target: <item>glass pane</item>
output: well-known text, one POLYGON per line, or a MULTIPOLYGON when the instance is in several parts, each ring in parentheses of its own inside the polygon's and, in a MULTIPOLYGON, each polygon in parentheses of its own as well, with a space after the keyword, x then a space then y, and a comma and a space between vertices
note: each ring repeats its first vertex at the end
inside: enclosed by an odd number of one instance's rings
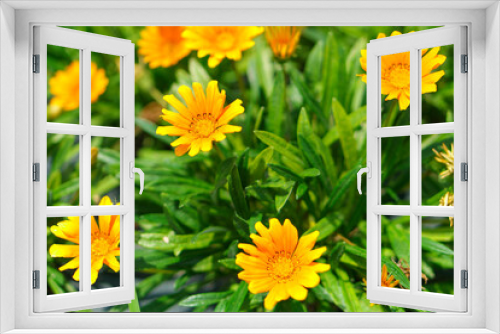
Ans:
POLYGON ((66 293, 79 291, 79 269, 80 263, 79 256, 80 252, 79 243, 80 217, 58 217, 54 218, 47 218, 47 294, 49 295, 66 293))
POLYGON ((382 153, 381 160, 381 204, 386 205, 409 205, 410 178, 410 158, 409 154, 410 148, 410 144, 409 137, 403 137, 381 138, 381 149, 382 153))
POLYGON ((80 205, 79 198, 79 191, 80 187, 79 180, 79 141, 80 137, 75 135, 47 134, 47 206, 75 206, 80 205))
POLYGON ((91 98, 91 125, 120 127, 120 57, 106 54, 91 52, 91 98))
POLYGON ((382 96, 381 115, 381 126, 384 127, 410 125, 410 52, 404 52, 395 54, 387 55, 381 57, 381 92, 382 96))
POLYGON ((47 45, 47 90, 48 96, 47 117, 47 121, 52 122, 78 124, 80 121, 79 112, 80 90, 80 75, 79 50, 57 46, 47 45))
POLYGON ((409 289, 410 269, 410 217, 406 216, 381 216, 381 256, 382 254, 381 265, 382 270, 380 286, 387 287, 409 289))
POLYGON ((421 136, 422 144, 422 205, 441 206, 454 206, 454 145, 453 147, 454 138, 454 134, 441 134, 439 135, 425 135, 421 136))
POLYGON ((91 187, 92 205, 98 205, 102 198, 107 195, 114 203, 118 203, 120 200, 120 146, 121 140, 118 138, 96 137, 92 137, 91 144, 91 187))
POLYGON ((432 48, 422 50, 421 69, 422 67, 422 84, 421 88, 422 96, 422 124, 448 122, 453 122, 454 118, 454 54, 453 45, 432 48))
POLYGON ((454 294, 454 238, 453 217, 422 217, 422 291, 450 294, 454 294))
MULTIPOLYGON (((92 216, 91 247, 92 285, 92 289, 100 289, 120 286, 120 228, 121 216, 117 215, 109 216, 92 216)), ((110 201, 109 197, 104 197, 101 201, 101 205, 110 205, 110 201)))

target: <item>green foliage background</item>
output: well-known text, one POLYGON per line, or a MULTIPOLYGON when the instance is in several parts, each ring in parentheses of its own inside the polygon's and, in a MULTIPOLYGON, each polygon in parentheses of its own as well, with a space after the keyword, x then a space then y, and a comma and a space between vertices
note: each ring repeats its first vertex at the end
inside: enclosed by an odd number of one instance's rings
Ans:
MULTIPOLYGON (((164 312, 175 311, 214 312, 263 312, 263 294, 249 294, 246 283, 236 278, 240 269, 235 263, 238 242, 248 242, 256 221, 267 223, 269 218, 290 219, 301 235, 316 230, 321 231, 317 245, 329 249, 321 260, 332 265, 332 270, 321 275, 321 284, 310 290, 306 301, 298 302, 291 299, 277 304, 274 312, 402 312, 403 308, 371 305, 367 299, 363 279, 366 275, 366 197, 356 194, 355 173, 366 163, 366 85, 355 75, 364 73, 359 64, 360 50, 381 31, 388 35, 394 30, 405 32, 422 30, 430 27, 306 27, 293 58, 283 63, 275 60, 263 35, 257 37, 255 47, 244 52, 243 59, 235 63, 225 60, 216 68, 209 70, 206 58, 198 59, 195 52, 171 68, 150 69, 140 56, 136 56, 136 163, 146 174, 145 192, 140 196, 136 185, 136 300, 129 305, 114 306, 103 311, 164 312), (175 138, 155 135, 156 126, 165 124, 158 117, 165 104, 162 95, 176 94, 179 86, 199 82, 205 86, 213 78, 227 93, 227 102, 242 98, 245 113, 231 122, 244 128, 242 132, 228 135, 217 150, 191 157, 175 157, 170 144, 175 138)), ((424 229, 423 271, 429 281, 423 286, 431 291, 452 293, 453 229, 446 220, 430 220, 424 229)), ((50 205, 76 204, 78 200, 78 139, 51 135, 48 141, 50 205)), ((405 269, 409 264, 408 217, 383 217, 383 262, 400 283, 400 288, 410 288, 405 269)), ((401 204, 408 201, 409 173, 408 149, 399 142, 383 147, 383 204, 401 204)), ((119 177, 119 143, 96 137, 92 143, 99 151, 92 169, 92 191, 94 204, 106 193, 116 200, 119 177)), ((110 82, 107 93, 91 107, 93 125, 115 126, 119 96, 117 62, 112 57, 95 54, 92 60, 105 70, 110 82)), ((423 186, 428 204, 437 205, 442 195, 452 187, 451 177, 442 180, 437 176, 444 167, 433 160, 432 149, 453 141, 452 134, 425 137, 422 156, 427 167, 423 186)), ((452 119, 453 93, 452 81, 441 80, 438 84, 438 92, 426 100, 429 122, 452 119)), ((72 271, 58 272, 61 261, 49 257, 49 290, 53 293, 73 292, 72 271)), ((142 27, 69 27, 79 30, 138 41, 142 27)), ((64 68, 75 55, 65 50, 49 55, 49 64, 54 70, 64 68)), ((100 273, 95 287, 117 286, 116 276, 105 266, 100 273)), ((49 120, 55 122, 78 122, 78 113, 67 112, 49 120)), ((392 125, 402 124, 408 116, 408 111, 397 110, 392 125)), ((442 67, 448 75, 452 68, 451 49, 442 49, 449 58, 442 67)), ((48 244, 62 243, 48 231, 48 244)), ((384 110, 398 107, 390 100, 384 110)))

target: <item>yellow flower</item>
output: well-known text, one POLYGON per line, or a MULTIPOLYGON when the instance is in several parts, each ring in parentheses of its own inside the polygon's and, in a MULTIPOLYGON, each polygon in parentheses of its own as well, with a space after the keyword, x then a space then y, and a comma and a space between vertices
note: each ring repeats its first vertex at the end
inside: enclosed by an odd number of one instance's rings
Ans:
POLYGON ((386 277, 388 276, 387 269, 386 265, 384 264, 382 269, 381 284, 382 287, 387 287, 392 288, 398 285, 399 284, 399 280, 394 280, 394 276, 392 274, 390 277, 386 277))
MULTIPOLYGON (((99 216, 98 223, 94 217, 91 217, 91 284, 94 284, 98 276, 98 272, 105 264, 115 272, 120 271, 120 264, 115 256, 120 256, 120 250, 119 246, 120 240, 120 216, 99 216)), ((79 243, 80 239, 79 226, 80 226, 79 217, 68 217, 68 219, 60 222, 50 228, 53 235, 71 242, 74 244, 53 244, 49 250, 49 254, 53 257, 74 258, 58 269, 61 271, 72 269, 76 269, 73 276, 73 280, 80 281, 80 274, 79 243)), ((108 196, 104 196, 98 205, 114 205, 108 196)))
POLYGON ((236 264, 245 269, 238 274, 239 278, 249 283, 249 292, 256 294, 270 291, 264 301, 265 308, 271 310, 279 301, 286 300, 291 297, 296 300, 302 301, 306 299, 308 292, 307 288, 313 288, 321 282, 318 273, 329 271, 330 265, 313 261, 319 258, 326 250, 326 246, 313 250, 319 232, 315 231, 298 239, 298 231, 287 218, 282 226, 278 219, 272 218, 269 230, 260 222, 256 223, 255 228, 260 235, 251 234, 250 237, 256 246, 249 244, 239 244, 238 247, 245 251, 236 255, 236 264))
POLYGON ((191 51, 186 45, 186 41, 181 37, 185 27, 167 26, 160 27, 158 26, 148 26, 140 32, 141 38, 138 42, 139 49, 138 54, 144 56, 144 62, 149 63, 149 67, 153 69, 159 67, 169 67, 177 64, 182 59, 188 55, 191 51))
POLYGON ((211 150, 213 145, 213 141, 220 142, 226 138, 226 133, 241 132, 241 127, 228 124, 233 118, 244 112, 241 100, 237 99, 224 108, 226 94, 224 90, 220 91, 219 90, 217 81, 212 81, 208 84, 206 96, 200 83, 193 83, 194 96, 191 89, 186 86, 181 86, 178 91, 187 105, 182 104, 174 95, 167 95, 163 97, 170 105, 178 111, 177 113, 166 109, 162 109, 163 115, 159 116, 173 126, 159 126, 155 132, 159 135, 180 136, 171 145, 176 148, 174 153, 178 156, 182 156, 189 151, 189 156, 194 156, 198 154, 200 150, 207 152, 211 150))
MULTIPOLYGON (((443 195, 439 202, 439 206, 454 206, 454 194, 449 192, 445 192, 447 193, 443 195)), ((450 225, 450 227, 453 227, 454 221, 454 217, 449 217, 450 225)))
POLYGON ((442 146, 445 152, 439 152, 435 149, 433 147, 433 151, 436 155, 435 159, 436 161, 445 165, 446 169, 440 173, 441 178, 444 178, 454 173, 454 146, 455 145, 451 144, 451 152, 447 147, 443 142, 442 146))
POLYGON ((263 27, 247 26, 191 26, 186 28, 182 35, 186 39, 188 48, 196 50, 199 58, 209 55, 208 64, 210 68, 216 67, 225 58, 237 61, 241 59, 242 52, 253 47, 255 43, 253 39, 264 31, 263 27))
POLYGON ((289 26, 278 26, 276 27, 265 27, 265 35, 268 42, 275 56, 276 57, 283 60, 289 58, 294 52, 298 44, 301 34, 303 27, 289 26))
MULTIPOLYGON (((402 53, 382 56, 381 69, 381 94, 387 95, 385 101, 398 99, 400 111, 407 109, 410 103, 410 52, 404 52, 402 53)), ((446 56, 438 54, 440 47, 434 47, 427 53, 428 49, 422 49, 422 67, 421 71, 422 75, 422 85, 421 90, 422 94, 429 93, 437 91, 437 83, 445 73, 443 70, 432 72, 445 62, 446 56)), ((360 61, 362 69, 366 71, 367 63, 366 50, 361 50, 361 56, 360 61)), ((376 39, 385 38, 386 34, 380 33, 376 39)), ((366 74, 360 74, 362 80, 366 83, 366 74)), ((402 35, 397 31, 393 31, 391 36, 402 35)))
MULTIPOLYGON (((66 69, 57 71, 53 77, 49 81, 49 91, 53 96, 49 103, 49 107, 53 116, 57 116, 62 111, 69 111, 79 107, 80 89, 79 85, 80 69, 79 61, 73 61, 66 69)), ((97 101, 100 95, 104 93, 107 87, 109 81, 105 73, 105 69, 98 69, 97 65, 92 62, 91 65, 91 102, 93 103, 97 101)))

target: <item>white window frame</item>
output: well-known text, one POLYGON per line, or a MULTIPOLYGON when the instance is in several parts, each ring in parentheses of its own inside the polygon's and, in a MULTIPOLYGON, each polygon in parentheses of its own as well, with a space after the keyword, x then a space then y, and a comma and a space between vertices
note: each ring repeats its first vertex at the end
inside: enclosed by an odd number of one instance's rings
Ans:
POLYGON ((157 329, 159 333, 204 332, 221 333, 246 332, 289 333, 346 333, 389 333, 494 333, 500 331, 499 310, 500 242, 498 222, 500 218, 500 176, 498 172, 500 135, 498 134, 500 101, 498 91, 500 87, 500 13, 497 3, 468 1, 459 2, 393 2, 389 1, 353 2, 278 1, 262 3, 208 1, 203 3, 177 2, 113 2, 103 1, 53 2, 47 1, 27 2, 7 1, 0 4, 0 34, 1 49, 0 58, 2 73, 0 80, 1 107, 0 138, 0 192, 1 242, 0 255, 1 331, 15 329, 14 333, 36 333, 38 329, 50 329, 46 333, 71 333, 70 328, 86 329, 88 333, 120 332, 143 333, 157 329), (400 25, 402 21, 411 26, 425 25, 462 24, 468 25, 470 42, 469 111, 468 128, 470 161, 469 210, 469 234, 472 239, 468 246, 469 287, 468 291, 469 311, 465 313, 407 314, 211 314, 38 314, 32 313, 31 260, 26 262, 32 242, 30 230, 33 212, 29 196, 32 190, 30 178, 32 149, 32 105, 28 97, 32 94, 30 68, 33 24, 81 25, 220 25, 224 24, 245 25, 365 25, 369 26, 400 25), (15 90, 11 79, 15 77, 15 90), (15 198, 10 198, 14 188, 15 198), (487 152, 486 139, 490 145, 487 152), (15 145, 11 144, 15 135, 15 145))
POLYGON ((373 40, 367 45, 367 86, 367 162, 371 169, 371 177, 367 179, 367 298, 373 303, 407 307, 425 310, 465 312, 467 308, 467 290, 461 287, 461 270, 467 270, 467 181, 462 181, 460 173, 461 163, 467 163, 466 121, 467 109, 467 73, 461 72, 461 55, 467 55, 466 27, 458 25, 431 29, 419 32, 373 40), (421 246, 422 220, 423 216, 434 217, 454 217, 453 231, 454 235, 454 293, 450 295, 422 291, 422 257, 421 246), (422 99, 421 88, 422 84, 421 65, 422 50, 447 45, 453 45, 454 75, 454 100, 453 104, 454 122, 422 124, 422 99), (454 154, 455 172, 453 176, 454 182, 454 207, 422 206, 422 174, 421 135, 454 133, 454 154), (381 64, 383 56, 407 52, 410 56, 410 108, 406 112, 410 113, 410 125, 400 126, 382 127, 381 106, 381 64), (408 216, 410 221, 409 231, 410 289, 389 288, 381 286, 381 216, 408 216), (410 205, 385 205, 381 201, 381 170, 382 142, 383 138, 408 138, 409 142, 410 205))
POLYGON ((68 311, 85 309, 107 305, 130 303, 134 299, 135 283, 135 233, 134 180, 131 176, 134 160, 135 143, 134 96, 135 75, 134 44, 127 40, 56 27, 44 26, 34 26, 34 53, 39 56, 39 73, 33 74, 34 96, 34 137, 33 158, 35 163, 39 163, 39 181, 34 183, 33 190, 34 214, 33 218, 34 240, 34 269, 39 271, 38 289, 34 289, 34 312, 68 311), (47 237, 46 233, 48 217, 71 217, 80 216, 80 239, 79 248, 80 272, 79 291, 56 295, 47 295, 47 237), (47 99, 47 45, 76 49, 79 50, 80 76, 79 124, 71 124, 48 122, 46 117, 47 99), (79 182, 79 206, 47 206, 47 134, 59 134, 79 136, 79 182), (91 289, 91 216, 96 216, 113 215, 120 216, 120 286, 95 290, 91 289), (120 65, 120 124, 116 127, 95 126, 91 124, 91 56, 93 52, 119 57, 120 65), (119 197, 120 205, 105 206, 91 205, 91 140, 93 136, 114 138, 120 140, 120 176, 119 197))

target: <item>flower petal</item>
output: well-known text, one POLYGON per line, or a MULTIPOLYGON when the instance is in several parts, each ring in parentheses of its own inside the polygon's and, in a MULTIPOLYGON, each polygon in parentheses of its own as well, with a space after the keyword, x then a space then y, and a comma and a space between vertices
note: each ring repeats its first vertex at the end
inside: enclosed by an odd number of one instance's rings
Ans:
POLYGON ((49 254, 53 257, 60 257, 67 258, 79 256, 79 246, 77 245, 71 245, 53 244, 49 249, 49 254))
POLYGON ((286 289, 292 298, 296 300, 301 301, 305 300, 307 298, 308 290, 296 282, 294 281, 290 281, 286 283, 286 289))

